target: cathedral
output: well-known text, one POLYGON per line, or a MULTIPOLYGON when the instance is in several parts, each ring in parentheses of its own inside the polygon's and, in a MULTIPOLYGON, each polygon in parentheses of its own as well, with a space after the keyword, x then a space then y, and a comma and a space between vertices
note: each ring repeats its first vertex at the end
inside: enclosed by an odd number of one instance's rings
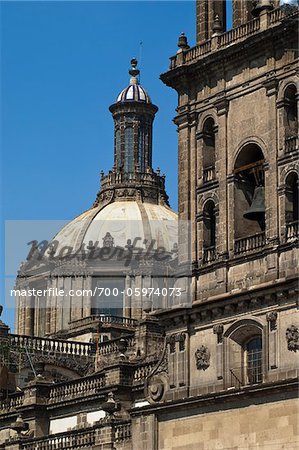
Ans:
POLYGON ((178 103, 174 120, 178 133, 178 215, 170 208, 165 187, 165 175, 152 167, 152 138, 154 118, 158 109, 140 82, 137 60, 132 58, 129 82, 109 108, 114 122, 114 165, 108 173, 100 175, 100 188, 92 207, 65 225, 47 245, 34 245, 19 269, 15 289, 17 303, 16 330, 14 334, 0 319, 0 449, 11 450, 246 450, 296 450, 299 446, 298 418, 299 328, 298 314, 298 65, 297 52, 298 10, 294 3, 275 0, 233 0, 232 29, 227 30, 226 0, 196 0, 196 46, 190 47, 184 32, 179 36, 177 53, 170 57, 169 70, 160 76, 162 83, 178 92, 178 103))

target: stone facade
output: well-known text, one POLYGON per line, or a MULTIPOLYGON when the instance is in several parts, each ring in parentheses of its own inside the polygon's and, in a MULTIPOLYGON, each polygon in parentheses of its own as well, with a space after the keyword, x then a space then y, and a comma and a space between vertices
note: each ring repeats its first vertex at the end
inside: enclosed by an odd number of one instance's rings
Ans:
MULTIPOLYGON (((65 336, 38 337, 9 334, 6 326, 0 327, 2 347, 2 370, 0 380, 5 380, 6 394, 2 390, 0 448, 14 450, 53 449, 60 448, 100 450, 109 449, 135 450, 294 449, 299 447, 298 418, 299 321, 296 314, 298 297, 297 269, 298 265, 298 93, 296 49, 297 10, 278 7, 278 2, 233 2, 233 29, 224 33, 220 27, 225 25, 225 2, 199 0, 197 7, 197 46, 190 48, 184 35, 180 36, 178 53, 170 59, 170 71, 160 76, 163 82, 177 91, 179 99, 175 121, 178 131, 179 195, 179 219, 190 223, 192 263, 190 307, 145 309, 138 318, 87 317, 73 325, 65 336), (23 373, 22 389, 14 386, 16 367, 23 373), (109 337, 104 343, 94 338, 97 332, 109 337), (92 342, 86 342, 86 335, 94 337, 92 342), (29 349, 31 358, 23 356, 29 349)), ((179 267, 184 271, 188 241, 185 229, 179 227, 178 254, 179 267)))

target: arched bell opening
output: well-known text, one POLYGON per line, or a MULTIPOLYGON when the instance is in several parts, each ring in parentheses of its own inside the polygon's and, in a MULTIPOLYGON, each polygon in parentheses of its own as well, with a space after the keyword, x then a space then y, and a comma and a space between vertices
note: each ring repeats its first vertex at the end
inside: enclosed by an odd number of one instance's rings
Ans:
POLYGON ((298 180, 298 173, 292 172, 287 176, 285 186, 285 212, 286 234, 286 239, 291 240, 298 237, 298 218, 299 220, 298 213, 298 187, 299 189, 298 180))
POLYGON ((286 88, 284 96, 284 106, 285 112, 284 121, 286 133, 286 137, 297 135, 298 131, 298 122, 297 99, 297 90, 295 85, 291 85, 286 88))
POLYGON ((216 211, 214 201, 210 200, 205 203, 203 211, 203 251, 204 253, 203 258, 206 263, 214 259, 215 259, 216 245, 216 211))
POLYGON ((210 116, 205 122, 203 128, 203 182, 207 182, 211 181, 215 179, 215 140, 216 136, 215 129, 215 124, 214 120, 210 116))
POLYGON ((291 172, 286 179, 286 205, 285 218, 287 223, 298 221, 298 174, 294 172, 291 172))
POLYGON ((265 232, 265 187, 264 164, 264 156, 260 147, 256 144, 250 143, 241 150, 236 160, 234 171, 235 176, 234 195, 234 229, 235 239, 243 238, 259 234, 265 232))

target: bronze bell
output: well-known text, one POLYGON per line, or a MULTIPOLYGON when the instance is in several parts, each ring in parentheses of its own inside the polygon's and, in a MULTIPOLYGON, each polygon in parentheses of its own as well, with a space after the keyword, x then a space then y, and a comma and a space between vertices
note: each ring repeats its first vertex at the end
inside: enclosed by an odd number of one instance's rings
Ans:
POLYGON ((265 198, 264 187, 262 186, 257 186, 254 191, 253 198, 252 202, 249 209, 243 214, 243 217, 249 220, 259 221, 263 219, 264 218, 265 210, 265 198))

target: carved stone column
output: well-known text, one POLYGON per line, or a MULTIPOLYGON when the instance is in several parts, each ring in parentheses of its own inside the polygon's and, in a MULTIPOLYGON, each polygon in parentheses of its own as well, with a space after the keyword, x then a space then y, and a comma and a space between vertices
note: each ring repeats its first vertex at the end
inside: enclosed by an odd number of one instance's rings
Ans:
POLYGON ((269 355, 268 359, 269 363, 269 369, 277 369, 278 344, 277 323, 277 319, 278 315, 277 311, 272 311, 267 313, 266 317, 268 324, 268 349, 269 355))
POLYGON ((217 335, 216 356, 216 367, 217 379, 222 381, 223 377, 223 334, 224 328, 223 324, 215 324, 213 328, 213 333, 217 335))

